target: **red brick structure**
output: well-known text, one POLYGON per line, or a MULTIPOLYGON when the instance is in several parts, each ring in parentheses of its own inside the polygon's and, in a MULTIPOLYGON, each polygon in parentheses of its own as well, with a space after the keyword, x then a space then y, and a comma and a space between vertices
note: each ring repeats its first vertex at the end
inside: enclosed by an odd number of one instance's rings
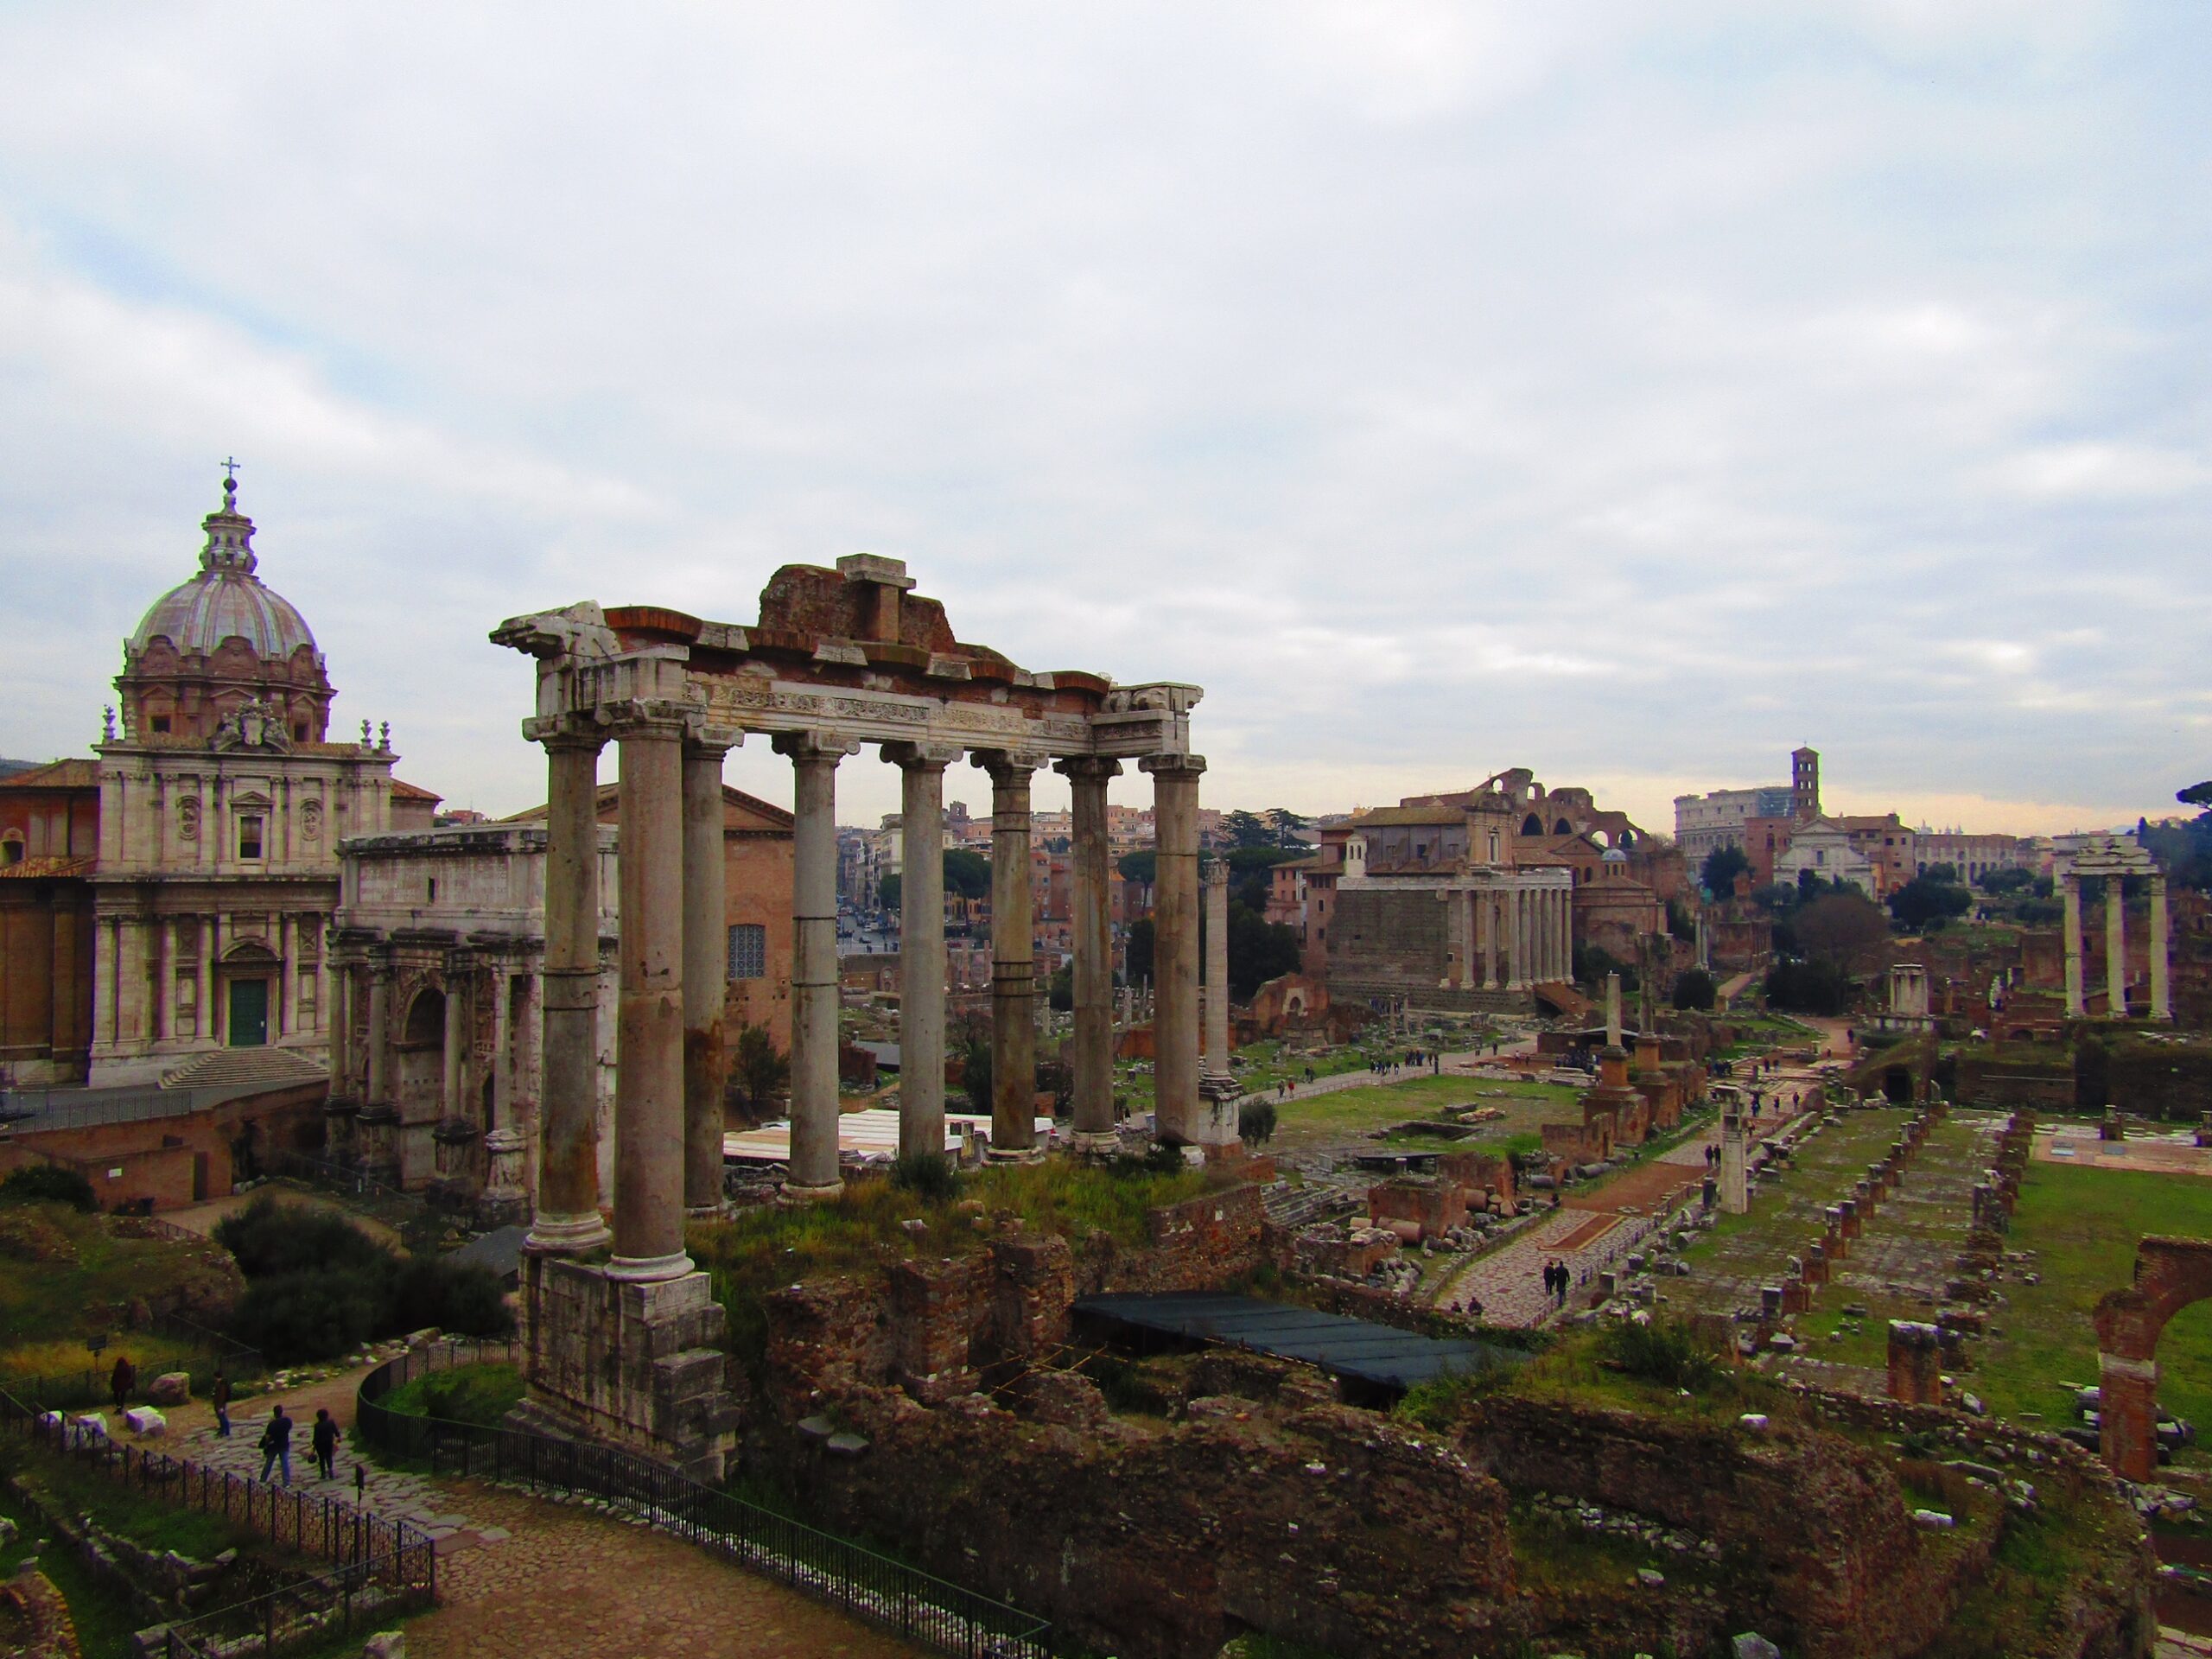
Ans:
POLYGON ((0 780, 0 1084, 46 1084, 81 1083, 86 1076, 92 1032, 94 927, 92 878, 98 846, 99 786, 95 763, 78 760, 60 761, 0 780))
POLYGON ((2105 1462, 2123 1478, 2142 1482, 2152 1478, 2156 1466, 2158 1343, 2165 1324, 2181 1308, 2212 1296, 2212 1240, 2146 1235, 2139 1246, 2132 1287, 2107 1294, 2095 1307, 2094 1322, 2100 1340, 2101 1444, 2105 1462))
POLYGON ((179 1089, 159 1093, 162 1115, 149 1115, 144 1095, 104 1097, 96 1092, 0 1130, 0 1176, 39 1163, 55 1163, 76 1169, 87 1178, 102 1210, 157 1211, 229 1194, 237 1182, 269 1171, 270 1160, 280 1153, 321 1150, 327 1084, 320 1078, 284 1087, 241 1090, 179 1089))
POLYGON ((1890 1398, 1905 1404, 1938 1406, 1942 1404, 1941 1332, 1936 1325, 1912 1321, 1891 1320, 1888 1327, 1887 1364, 1887 1392, 1890 1398))

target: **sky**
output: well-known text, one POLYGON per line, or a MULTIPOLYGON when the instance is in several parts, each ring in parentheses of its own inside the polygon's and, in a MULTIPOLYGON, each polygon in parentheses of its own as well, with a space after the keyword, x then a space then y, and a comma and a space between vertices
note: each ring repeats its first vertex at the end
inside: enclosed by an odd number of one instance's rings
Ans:
MULTIPOLYGON (((772 569, 863 550, 901 558, 959 632, 1031 666, 1198 682, 1207 804, 1343 810, 1525 766, 1669 830, 1677 792, 1787 781, 1789 748, 1821 748, 1829 807, 2018 834, 2130 823, 2211 771, 2212 518, 2212 7, 1996 0, 1497 5, 1377 0, 1188 4, 131 5, 16 0, 0 13, 0 756, 88 753, 125 637, 157 594, 189 575, 230 454, 267 580, 308 617, 340 690, 333 731, 389 720, 404 777, 492 813, 542 798, 543 757, 521 740, 531 664, 486 641, 501 617, 596 597, 747 622, 772 569)), ((840 768, 841 822, 895 810, 897 774, 864 753, 840 768)), ((730 759, 732 783, 788 803, 789 771, 759 739, 730 759)), ((978 773, 947 789, 982 807, 978 773)))

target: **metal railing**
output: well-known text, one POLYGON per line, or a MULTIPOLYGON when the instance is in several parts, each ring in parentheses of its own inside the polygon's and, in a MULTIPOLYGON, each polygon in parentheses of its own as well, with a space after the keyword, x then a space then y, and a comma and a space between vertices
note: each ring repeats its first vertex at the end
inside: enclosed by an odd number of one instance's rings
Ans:
POLYGON ((430 1548, 428 1534, 404 1521, 388 1521, 340 1498, 271 1485, 175 1455, 134 1447, 0 1390, 0 1426, 124 1487, 203 1514, 219 1514, 231 1524, 283 1548, 341 1566, 356 1566, 378 1558, 430 1548))
POLYGON ((190 1114, 199 1092, 191 1089, 172 1090, 88 1090, 81 1087, 51 1089, 16 1088, 0 1090, 0 1120, 13 1121, 19 1131, 35 1133, 140 1122, 190 1114))
POLYGON ((162 1659, 267 1659, 300 1649, 326 1649, 334 1639, 389 1625, 394 1618, 435 1603, 435 1553, 427 1540, 384 1556, 365 1560, 165 1627, 162 1659))
POLYGON ((690 1479, 665 1465, 605 1446, 537 1434, 512 1427, 470 1425, 394 1411, 380 1403, 394 1389, 433 1371, 489 1357, 519 1360, 518 1344, 440 1344, 417 1348, 369 1373, 359 1388, 354 1430, 356 1440, 393 1457, 428 1462, 432 1469, 588 1497, 607 1503, 737 1566, 781 1581, 838 1610, 961 1659, 1046 1659, 1052 1651, 1050 1623, 850 1541, 690 1479))

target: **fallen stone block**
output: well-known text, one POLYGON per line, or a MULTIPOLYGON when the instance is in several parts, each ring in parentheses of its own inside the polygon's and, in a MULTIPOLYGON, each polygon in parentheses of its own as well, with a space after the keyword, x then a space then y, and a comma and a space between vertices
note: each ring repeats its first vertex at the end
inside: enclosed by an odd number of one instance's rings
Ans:
POLYGON ((143 1437, 158 1436, 165 1433, 167 1425, 165 1415, 153 1406, 130 1408, 124 1413, 124 1421, 132 1432, 143 1437))
POLYGON ((159 1375, 147 1389, 147 1400, 154 1406, 175 1406, 188 1403, 191 1398, 190 1376, 188 1372, 177 1371, 159 1375))

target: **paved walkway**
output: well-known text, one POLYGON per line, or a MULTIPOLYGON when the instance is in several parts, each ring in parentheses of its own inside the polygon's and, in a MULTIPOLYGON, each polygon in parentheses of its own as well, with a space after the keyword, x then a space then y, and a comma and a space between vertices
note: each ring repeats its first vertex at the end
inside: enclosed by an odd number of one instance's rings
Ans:
POLYGON ((439 1553, 440 1606, 407 1625, 410 1652, 434 1659, 709 1659, 709 1656, 850 1656, 852 1659, 909 1659, 919 1651, 773 1582, 719 1561, 701 1550, 620 1516, 474 1481, 385 1469, 340 1445, 337 1480, 315 1480, 308 1434, 317 1408, 328 1408, 350 1438, 361 1367, 321 1382, 240 1403, 229 1439, 215 1437, 212 1410, 203 1401, 169 1409, 168 1435, 147 1443, 256 1479, 263 1457, 255 1446, 277 1400, 295 1419, 293 1487, 350 1503, 356 1461, 368 1469, 365 1508, 386 1519, 403 1519, 429 1532, 439 1553))

